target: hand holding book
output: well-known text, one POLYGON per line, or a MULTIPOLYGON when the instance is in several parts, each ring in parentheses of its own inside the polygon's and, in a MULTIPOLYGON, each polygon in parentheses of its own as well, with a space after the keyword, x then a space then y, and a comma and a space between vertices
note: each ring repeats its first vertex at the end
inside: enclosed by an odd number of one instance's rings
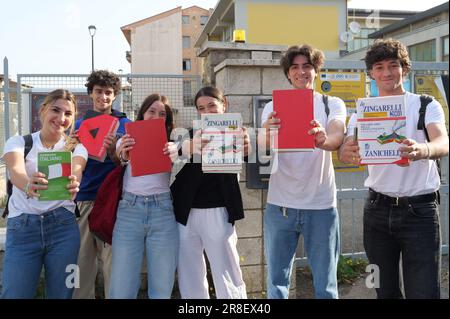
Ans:
POLYGON ((34 172, 31 177, 27 184, 24 191, 29 198, 32 197, 40 197, 39 190, 46 190, 48 187, 48 181, 46 178, 45 174, 38 172, 34 172))
POLYGON ((135 140, 128 134, 124 134, 126 135, 123 135, 120 141, 120 144, 116 150, 116 155, 120 158, 126 161, 130 160, 129 159, 129 151, 133 149, 133 145, 135 144, 135 140))
POLYGON ((70 182, 67 186, 67 190, 68 190, 71 195, 72 193, 72 198, 70 199, 74 200, 76 196, 79 191, 79 186, 80 184, 75 175, 70 175, 68 178, 70 182))
POLYGON ((339 160, 343 162, 344 163, 350 164, 359 165, 360 163, 361 158, 359 152, 359 148, 357 139, 355 139, 355 136, 351 136, 346 139, 346 140, 342 145, 339 151, 339 160))
POLYGON ((317 121, 312 119, 311 124, 313 127, 312 129, 308 131, 308 135, 314 135, 315 141, 315 146, 319 148, 323 148, 323 147, 326 142, 327 138, 327 134, 325 128, 321 126, 321 124, 317 121))
POLYGON ((167 142, 169 143, 166 143, 164 148, 163 150, 164 154, 169 156, 173 164, 177 159, 178 157, 178 149, 176 144, 172 142, 167 142))
POLYGON ((411 139, 404 139, 399 149, 401 153, 401 157, 404 158, 408 159, 408 163, 398 164, 398 165, 402 167, 409 166, 409 162, 427 158, 429 156, 427 146, 423 147, 422 148, 422 144, 417 143, 415 140, 411 139))

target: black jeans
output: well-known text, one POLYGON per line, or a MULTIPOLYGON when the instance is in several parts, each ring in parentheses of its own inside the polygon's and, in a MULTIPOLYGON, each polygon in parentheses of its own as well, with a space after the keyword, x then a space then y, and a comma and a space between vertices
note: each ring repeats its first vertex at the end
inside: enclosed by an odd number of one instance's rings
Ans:
POLYGON ((378 298, 398 299, 403 297, 400 289, 399 270, 400 254, 402 259, 403 278, 405 297, 415 299, 440 299, 440 291, 441 242, 438 205, 435 194, 428 194, 423 196, 396 198, 389 197, 370 190, 364 208, 364 246, 369 262, 379 267, 380 287, 376 289, 378 298))

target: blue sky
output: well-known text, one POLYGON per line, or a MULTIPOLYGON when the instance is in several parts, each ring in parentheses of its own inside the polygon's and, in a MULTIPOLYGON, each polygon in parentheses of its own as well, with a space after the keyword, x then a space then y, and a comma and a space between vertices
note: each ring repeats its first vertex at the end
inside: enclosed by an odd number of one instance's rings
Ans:
MULTIPOLYGON (((179 6, 185 8, 193 5, 197 5, 206 9, 215 7, 217 0, 163 0, 67 0, 23 0, 19 1, 2 1, 0 18, 5 28, 0 28, 0 56, 1 60, 0 73, 3 73, 3 58, 7 55, 9 62, 9 73, 12 78, 16 78, 16 73, 89 73, 91 66, 91 39, 87 27, 92 24, 97 27, 97 33, 94 38, 95 48, 95 68, 105 68, 117 73, 120 68, 125 73, 130 72, 130 67, 125 58, 125 51, 129 50, 129 46, 121 31, 120 27, 179 6)), ((447 1, 437 0, 376 0, 377 8, 392 9, 425 10, 447 1)), ((351 0, 348 7, 367 8, 374 9, 374 0, 351 0)))

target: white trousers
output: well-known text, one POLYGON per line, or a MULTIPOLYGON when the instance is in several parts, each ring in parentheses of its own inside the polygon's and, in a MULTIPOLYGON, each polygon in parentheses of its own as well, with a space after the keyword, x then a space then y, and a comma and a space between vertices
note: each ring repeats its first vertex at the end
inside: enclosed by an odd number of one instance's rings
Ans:
POLYGON ((234 227, 228 221, 228 214, 226 208, 222 207, 220 208, 198 209, 191 209, 187 225, 178 224, 179 228, 180 240, 178 271, 178 280, 180 293, 183 299, 209 299, 208 284, 206 274, 206 265, 203 251, 206 252, 210 265, 217 299, 243 299, 247 298, 246 287, 242 277, 242 273, 239 264, 239 256, 236 248, 237 240, 237 235, 234 227))

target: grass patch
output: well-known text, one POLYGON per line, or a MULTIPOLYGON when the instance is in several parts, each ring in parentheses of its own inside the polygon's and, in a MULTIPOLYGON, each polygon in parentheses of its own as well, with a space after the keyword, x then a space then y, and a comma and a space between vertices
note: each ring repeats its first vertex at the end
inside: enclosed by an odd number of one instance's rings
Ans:
POLYGON ((339 285, 340 284, 352 284, 358 279, 362 277, 365 272, 366 266, 368 265, 368 261, 364 259, 355 259, 348 257, 340 256, 338 264, 337 275, 339 285))

